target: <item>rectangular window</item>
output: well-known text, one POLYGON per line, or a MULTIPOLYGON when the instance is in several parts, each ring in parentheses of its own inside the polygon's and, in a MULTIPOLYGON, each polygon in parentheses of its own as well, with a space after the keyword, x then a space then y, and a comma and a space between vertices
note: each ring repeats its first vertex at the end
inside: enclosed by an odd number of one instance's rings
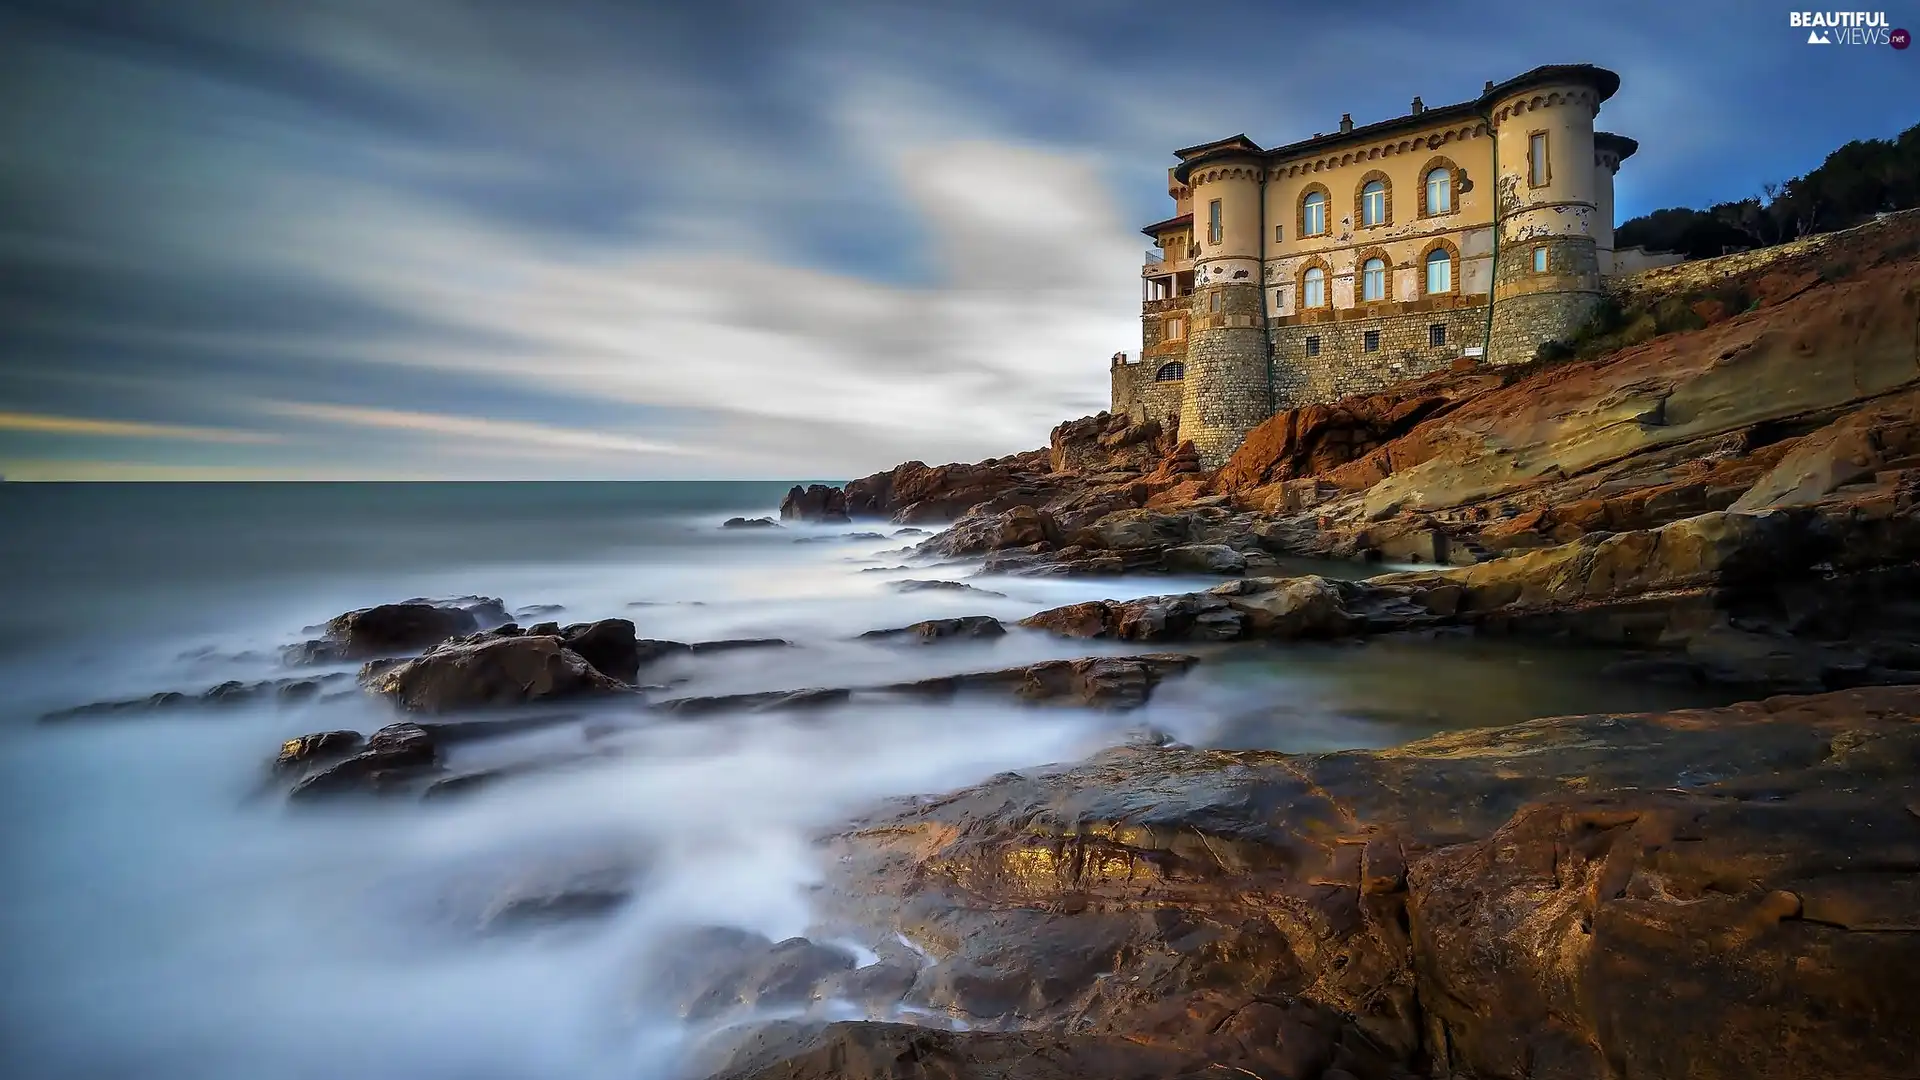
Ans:
POLYGON ((1209 243, 1217 246, 1221 244, 1223 235, 1222 206, 1222 201, 1217 199, 1210 202, 1209 211, 1209 243))
POLYGON ((1380 330, 1366 330, 1363 336, 1363 349, 1367 352, 1379 351, 1380 343, 1380 330))
POLYGON ((1283 225, 1276 224, 1274 228, 1274 240, 1276 244, 1283 242, 1283 225))
POLYGON ((1223 309, 1223 294, 1216 289, 1209 298, 1209 308, 1211 312, 1221 312, 1223 309))
POLYGON ((1548 137, 1546 132, 1535 132, 1530 136, 1529 153, 1529 182, 1531 186, 1543 186, 1549 183, 1550 176, 1548 158, 1548 137))
POLYGON ((1445 324, 1432 324, 1429 329, 1430 347, 1444 347, 1447 343, 1447 328, 1445 324))
POLYGON ((1317 357, 1320 353, 1320 338, 1317 336, 1308 336, 1305 340, 1306 355, 1309 357, 1317 357))
POLYGON ((1533 269, 1535 273, 1547 273, 1549 266, 1549 259, 1548 248, 1543 245, 1533 248, 1533 269))
POLYGON ((1284 290, 1276 290, 1273 299, 1273 307, 1276 312, 1284 309, 1284 290))
POLYGON ((1165 340, 1179 340, 1184 337, 1184 324, 1182 319, 1168 319, 1165 324, 1165 340))

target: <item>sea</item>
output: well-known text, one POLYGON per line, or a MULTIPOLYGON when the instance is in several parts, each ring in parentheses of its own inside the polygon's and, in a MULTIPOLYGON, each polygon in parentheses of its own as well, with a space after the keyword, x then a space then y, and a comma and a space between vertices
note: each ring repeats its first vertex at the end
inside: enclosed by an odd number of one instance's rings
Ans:
MULTIPOLYGON (((522 623, 630 618, 644 637, 689 641, 779 637, 794 644, 663 661, 674 696, 888 683, 1139 647, 1051 638, 1012 624, 1048 606, 1201 589, 1218 580, 1148 576, 1095 579, 983 576, 971 565, 918 565, 898 524, 722 529, 728 517, 773 515, 789 481, 708 483, 114 484, 0 486, 0 964, 0 1071, 16 1080, 658 1080, 681 1075, 692 1036, 637 958, 697 926, 732 925, 781 939, 815 930, 807 895, 824 873, 814 838, 886 798, 952 790, 1003 772, 1069 762, 1145 735, 1205 747, 1311 752, 1396 745, 1440 731, 1559 714, 1717 703, 1724 694, 1623 682, 1604 673, 1615 654, 1467 637, 1218 648, 1132 713, 1025 706, 994 696, 938 702, 860 699, 813 712, 660 716, 627 699, 584 706, 576 719, 452 748, 456 769, 559 752, 612 725, 623 752, 593 763, 505 780, 459 800, 370 799, 291 807, 267 769, 282 740, 317 730, 371 731, 398 718, 390 704, 355 690, 306 700, 46 718, 80 705, 353 667, 291 668, 281 653, 338 612, 415 597, 497 596, 522 623), (599 857, 626 899, 584 917, 503 929, 488 920, 488 899, 556 854, 599 857), (1000 639, 907 646, 858 636, 932 617, 995 615, 1012 629, 1000 639), (905 580, 961 581, 974 589, 901 591, 905 580)), ((1362 577, 1379 567, 1300 564, 1287 570, 1362 577)))

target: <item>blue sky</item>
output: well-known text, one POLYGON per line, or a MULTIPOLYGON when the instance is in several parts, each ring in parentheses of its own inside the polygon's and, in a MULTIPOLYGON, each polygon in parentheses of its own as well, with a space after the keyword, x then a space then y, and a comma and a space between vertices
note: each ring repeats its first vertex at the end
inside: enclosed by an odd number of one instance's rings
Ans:
MULTIPOLYGON (((1541 63, 1594 62, 1623 75, 1599 123, 1642 142, 1617 179, 1619 215, 1739 197, 1809 168, 1847 139, 1888 136, 1920 120, 1920 50, 1806 45, 1783 8, 1753 3, 1608 3, 1530 10, 1461 4, 1006 2, 637 3, 608 0, 0 1, 0 472, 12 478, 688 478, 853 476, 907 460, 972 460, 1041 445, 1051 424, 1105 406, 1107 355, 1137 345, 1139 226, 1167 214, 1163 175, 1173 148, 1243 131, 1268 144, 1401 114, 1414 94, 1438 106, 1541 63)), ((1887 12, 1894 26, 1920 27, 1917 3, 1887 12)))

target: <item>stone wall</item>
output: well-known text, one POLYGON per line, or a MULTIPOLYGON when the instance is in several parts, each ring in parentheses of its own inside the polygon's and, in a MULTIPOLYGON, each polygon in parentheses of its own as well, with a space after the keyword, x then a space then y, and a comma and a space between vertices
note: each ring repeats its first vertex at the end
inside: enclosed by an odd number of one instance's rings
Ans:
POLYGON ((1569 340, 1585 325, 1602 298, 1596 244, 1589 236, 1561 236, 1502 244, 1495 268, 1496 298, 1486 362, 1497 366, 1531 361, 1544 342, 1569 340), (1535 271, 1534 248, 1543 246, 1549 251, 1547 273, 1535 271))
POLYGON ((1204 468, 1216 468, 1223 464, 1247 433, 1273 413, 1262 289, 1256 282, 1205 286, 1194 293, 1180 419, 1181 439, 1193 442, 1204 468))
POLYGON ((1369 317, 1277 326, 1271 330, 1274 398, 1278 409, 1330 402, 1351 394, 1369 393, 1446 368, 1468 348, 1480 345, 1486 329, 1485 304, 1369 317), (1435 324, 1445 327, 1444 345, 1432 345, 1432 328, 1435 324), (1371 352, 1365 349, 1367 332, 1379 332, 1378 348, 1371 352), (1308 339, 1317 339, 1318 355, 1308 356, 1308 339))
POLYGON ((1135 420, 1177 418, 1181 412, 1184 380, 1158 381, 1155 376, 1162 365, 1168 361, 1155 360, 1116 364, 1111 369, 1112 393, 1111 412, 1127 416, 1135 420))

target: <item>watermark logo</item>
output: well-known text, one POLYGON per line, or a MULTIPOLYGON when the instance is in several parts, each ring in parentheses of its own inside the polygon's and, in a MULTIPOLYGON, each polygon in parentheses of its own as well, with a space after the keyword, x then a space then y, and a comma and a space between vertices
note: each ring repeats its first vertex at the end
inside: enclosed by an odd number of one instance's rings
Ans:
POLYGON ((1891 45, 1903 50, 1910 42, 1908 31, 1892 29, 1886 12, 1846 11, 1789 12, 1790 27, 1807 30, 1806 43, 1812 45, 1891 45))

